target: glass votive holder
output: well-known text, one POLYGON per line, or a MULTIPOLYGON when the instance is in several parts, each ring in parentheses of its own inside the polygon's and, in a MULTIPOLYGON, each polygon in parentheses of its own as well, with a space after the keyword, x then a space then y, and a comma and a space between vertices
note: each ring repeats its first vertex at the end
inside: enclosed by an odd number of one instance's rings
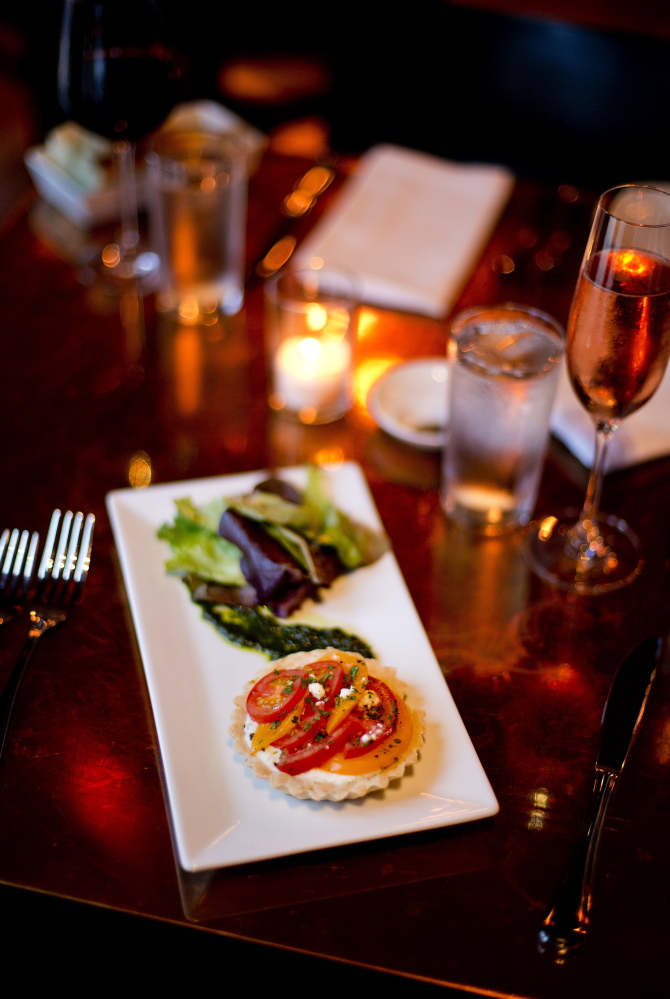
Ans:
POLYGON ((306 424, 323 424, 339 419, 350 409, 353 401, 353 376, 355 351, 357 292, 354 278, 340 271, 305 267, 282 271, 266 282, 266 333, 270 407, 306 424))

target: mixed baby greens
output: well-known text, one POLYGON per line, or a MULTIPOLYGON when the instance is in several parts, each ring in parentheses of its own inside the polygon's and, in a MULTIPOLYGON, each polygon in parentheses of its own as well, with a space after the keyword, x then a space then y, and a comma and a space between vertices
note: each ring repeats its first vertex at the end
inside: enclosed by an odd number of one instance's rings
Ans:
POLYGON ((325 472, 313 466, 309 467, 306 487, 301 493, 285 481, 274 477, 258 484, 251 493, 242 496, 218 499, 199 507, 187 499, 176 501, 177 512, 174 521, 159 528, 158 537, 168 542, 173 554, 166 564, 167 571, 184 579, 193 599, 203 607, 203 615, 232 643, 259 650, 275 659, 294 651, 330 646, 372 657, 372 651, 364 641, 339 629, 315 628, 302 624, 281 624, 278 619, 290 616, 307 598, 318 599, 320 587, 327 587, 338 576, 375 561, 390 547, 386 536, 356 522, 334 506, 328 494, 325 472))

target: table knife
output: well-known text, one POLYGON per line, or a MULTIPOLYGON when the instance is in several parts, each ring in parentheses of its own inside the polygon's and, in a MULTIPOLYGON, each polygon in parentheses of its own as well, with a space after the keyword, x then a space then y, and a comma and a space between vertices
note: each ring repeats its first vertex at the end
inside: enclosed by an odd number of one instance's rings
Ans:
POLYGON ((608 806, 640 724, 660 654, 662 641, 656 637, 642 642, 630 652, 614 676, 603 711, 600 746, 595 767, 594 783, 577 842, 560 887, 538 933, 538 949, 553 958, 556 963, 563 963, 566 957, 583 946, 589 928, 594 876, 599 842, 608 806))

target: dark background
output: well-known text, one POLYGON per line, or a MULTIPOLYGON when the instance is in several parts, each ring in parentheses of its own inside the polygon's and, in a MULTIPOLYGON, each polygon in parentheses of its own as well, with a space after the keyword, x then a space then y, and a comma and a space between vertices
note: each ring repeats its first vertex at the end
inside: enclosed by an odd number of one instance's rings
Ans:
MULTIPOLYGON (((644 0, 627 4, 614 0, 547 0, 534 3, 529 0, 464 0, 459 4, 437 0, 342 0, 326 5, 299 0, 289 3, 212 3, 206 0, 164 0, 163 7, 184 67, 185 97, 211 97, 241 112, 245 118, 268 132, 284 121, 316 114, 329 122, 332 148, 355 153, 387 140, 454 159, 502 162, 522 174, 568 183, 593 185, 670 178, 666 149, 670 102, 670 5, 664 0, 644 0), (299 61, 283 68, 295 85, 292 92, 254 98, 224 90, 224 67, 244 59, 251 65, 289 55, 299 61), (322 68, 320 83, 301 78, 300 63, 322 68)), ((64 118, 54 94, 61 2, 49 0, 20 4, 15 1, 0 12, 0 66, 28 86, 34 103, 37 133, 42 133, 64 118)))

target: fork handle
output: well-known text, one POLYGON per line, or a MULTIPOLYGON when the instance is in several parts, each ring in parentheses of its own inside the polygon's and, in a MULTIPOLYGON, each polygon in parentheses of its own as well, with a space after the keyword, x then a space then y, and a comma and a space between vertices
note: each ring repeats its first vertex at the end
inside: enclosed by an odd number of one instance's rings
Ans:
POLYGON ((54 627, 66 617, 58 612, 45 615, 31 610, 30 614, 32 625, 10 676, 0 697, 0 757, 2 756, 11 717, 18 690, 26 668, 39 638, 47 631, 54 627))

